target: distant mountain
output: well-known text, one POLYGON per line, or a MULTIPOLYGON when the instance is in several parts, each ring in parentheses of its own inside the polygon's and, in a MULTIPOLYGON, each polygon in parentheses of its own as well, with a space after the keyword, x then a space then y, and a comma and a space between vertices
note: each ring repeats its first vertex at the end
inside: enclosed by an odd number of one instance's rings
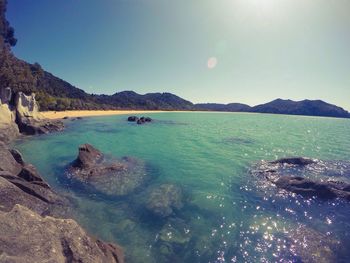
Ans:
POLYGON ((203 103, 201 104, 195 104, 195 108, 196 110, 207 111, 216 111, 235 112, 249 112, 251 108, 249 105, 238 103, 221 104, 215 103, 203 103))
POLYGON ((95 95, 95 100, 96 102, 121 108, 126 109, 138 109, 161 110, 193 110, 193 104, 189 101, 183 99, 173 94, 169 93, 149 93, 142 95, 132 91, 123 91, 110 96, 106 95, 95 95))
POLYGON ((335 117, 346 118, 350 118, 350 114, 344 109, 334 105, 325 102, 321 100, 311 100, 295 101, 289 100, 277 99, 268 103, 255 106, 251 108, 251 112, 265 113, 280 114, 297 115, 316 116, 335 117))

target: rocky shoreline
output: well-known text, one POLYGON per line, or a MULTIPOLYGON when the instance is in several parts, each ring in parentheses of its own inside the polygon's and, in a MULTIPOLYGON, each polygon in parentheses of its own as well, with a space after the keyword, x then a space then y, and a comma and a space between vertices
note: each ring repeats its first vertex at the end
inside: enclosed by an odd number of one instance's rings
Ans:
POLYGON ((71 203, 69 199, 56 193, 44 180, 33 165, 25 162, 19 152, 8 147, 9 143, 22 134, 27 135, 41 134, 63 130, 64 126, 61 121, 48 120, 41 117, 36 103, 34 94, 28 96, 22 93, 12 94, 11 89, 1 90, 0 105, 0 228, 0 262, 94 262, 113 262, 120 263, 124 262, 124 255, 123 250, 119 245, 106 243, 90 235, 74 220, 70 218, 71 203))

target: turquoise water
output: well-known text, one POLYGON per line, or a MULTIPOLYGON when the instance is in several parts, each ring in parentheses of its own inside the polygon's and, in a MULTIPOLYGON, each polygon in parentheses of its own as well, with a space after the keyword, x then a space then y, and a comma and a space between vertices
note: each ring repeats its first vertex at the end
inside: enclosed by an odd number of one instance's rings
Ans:
POLYGON ((308 200, 298 196, 280 194, 272 187, 268 190, 260 188, 261 182, 250 173, 250 168, 262 160, 273 160, 287 156, 302 156, 326 160, 350 161, 350 120, 341 119, 256 114, 211 113, 168 113, 147 114, 156 121, 140 126, 126 121, 126 115, 86 118, 82 120, 66 122, 67 129, 62 133, 35 137, 18 142, 16 146, 23 154, 25 160, 34 164, 55 190, 69 194, 75 198, 76 220, 92 234, 107 241, 117 242, 125 248, 127 262, 322 262, 345 262, 350 256, 350 204, 337 200, 328 202, 317 200, 308 200), (108 197, 85 191, 64 180, 64 171, 67 165, 76 158, 79 144, 90 143, 105 153, 116 157, 133 156, 146 162, 150 180, 134 192, 124 197, 108 197), (182 189, 184 206, 165 219, 148 215, 143 204, 145 192, 164 183, 178 186, 182 189))

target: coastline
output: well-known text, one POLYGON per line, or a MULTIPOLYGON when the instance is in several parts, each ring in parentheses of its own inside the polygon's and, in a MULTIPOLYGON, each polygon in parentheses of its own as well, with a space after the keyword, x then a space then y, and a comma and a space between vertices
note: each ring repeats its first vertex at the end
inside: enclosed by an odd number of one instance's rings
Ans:
POLYGON ((100 116, 119 115, 136 114, 157 113, 164 112, 166 111, 156 110, 74 110, 70 111, 44 111, 39 113, 44 117, 48 119, 54 120, 57 119, 61 119, 65 117, 87 117, 100 116))

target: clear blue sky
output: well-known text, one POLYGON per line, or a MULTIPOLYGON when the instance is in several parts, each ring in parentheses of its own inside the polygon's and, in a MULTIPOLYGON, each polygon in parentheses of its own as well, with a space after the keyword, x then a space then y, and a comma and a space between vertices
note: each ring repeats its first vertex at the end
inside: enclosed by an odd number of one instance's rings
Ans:
POLYGON ((124 90, 133 90, 140 93, 153 92, 171 92, 194 102, 241 102, 253 105, 269 101, 276 98, 305 99, 322 99, 350 110, 350 1, 341 0, 151 0, 10 0, 7 15, 16 32, 18 43, 14 50, 17 56, 30 62, 38 62, 47 70, 88 92, 111 94, 124 90))

